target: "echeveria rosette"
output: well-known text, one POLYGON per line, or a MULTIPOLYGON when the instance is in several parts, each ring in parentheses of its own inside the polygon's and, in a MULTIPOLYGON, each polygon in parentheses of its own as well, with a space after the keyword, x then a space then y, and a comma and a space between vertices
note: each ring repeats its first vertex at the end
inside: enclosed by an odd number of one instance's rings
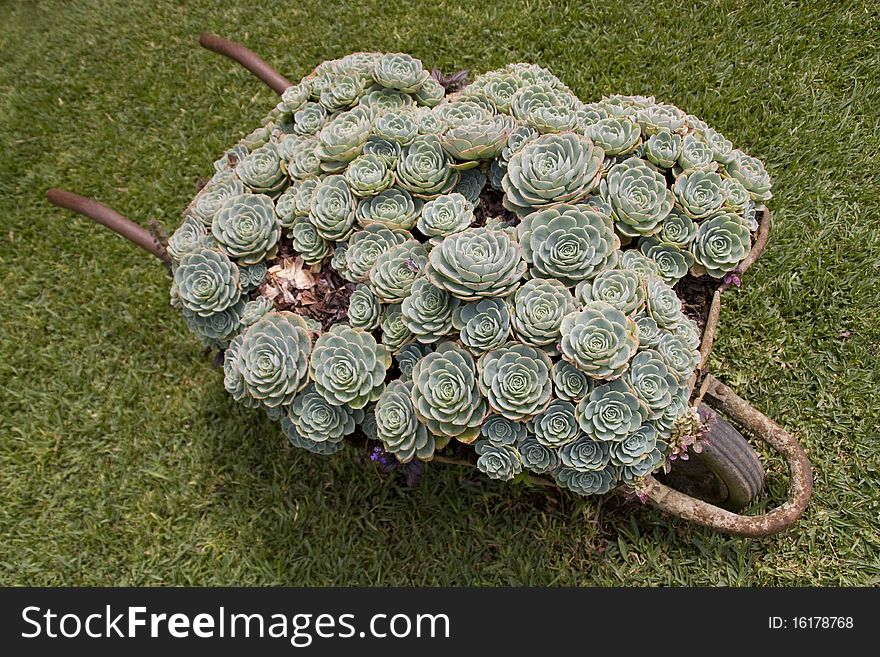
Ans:
POLYGON ((419 133, 419 124, 415 114, 412 110, 405 109, 397 111, 388 111, 376 117, 372 132, 377 137, 404 146, 412 142, 419 133))
POLYGON ((667 187, 665 178, 654 166, 644 160, 633 157, 613 165, 600 185, 600 194, 611 208, 615 222, 615 227, 620 234, 628 237, 649 236, 657 232, 661 223, 672 209, 674 196, 667 187))
POLYGON ((723 198, 722 209, 739 214, 744 213, 750 208, 754 207, 749 191, 745 187, 740 181, 734 178, 723 178, 721 185, 721 194, 723 198))
POLYGON ((481 201, 481 194, 487 182, 487 177, 478 167, 461 171, 460 179, 454 191, 464 196, 473 207, 480 205, 481 201))
POLYGON ((397 185, 419 198, 432 199, 442 194, 450 192, 458 182, 459 176, 458 172, 450 166, 450 159, 444 150, 438 137, 434 135, 420 135, 403 148, 395 168, 397 185))
POLYGON ((417 226, 420 232, 429 237, 441 237, 461 231, 469 227, 474 218, 473 205, 461 194, 457 192, 443 195, 424 204, 421 214, 417 222, 417 226))
POLYGON ((556 399, 549 404, 547 408, 527 421, 527 427, 538 443, 546 447, 555 449, 576 440, 581 434, 575 414, 575 405, 569 401, 556 399))
POLYGON ((623 380, 634 394, 645 406, 647 420, 655 420, 660 418, 672 402, 672 396, 679 386, 679 381, 666 364, 660 353, 652 349, 647 349, 638 353, 633 359, 627 372, 624 376, 623 380))
POLYGON ((702 337, 700 329, 696 322, 692 319, 684 315, 670 329, 673 334, 682 338, 688 346, 694 349, 699 349, 701 343, 702 337))
POLYGON ((751 249, 751 239, 749 226, 745 219, 736 214, 725 212, 713 216, 700 225, 695 238, 689 247, 696 261, 694 268, 699 273, 706 273, 714 278, 723 278, 725 274, 735 269, 740 262, 748 255, 751 249))
POLYGON ((361 200, 357 207, 356 215, 358 222, 366 228, 372 224, 379 224, 391 229, 408 230, 414 227, 424 204, 420 199, 414 199, 410 193, 404 190, 392 187, 372 197, 361 200))
POLYGON ((412 369, 413 388, 411 397, 419 419, 436 435, 454 438, 463 443, 471 443, 479 434, 481 425, 487 414, 486 401, 480 393, 475 375, 476 368, 473 358, 466 350, 451 342, 444 342, 439 344, 436 350, 418 361, 412 369))
POLYGON ((274 144, 267 143, 244 157, 237 165, 234 170, 239 179, 250 189, 255 192, 274 196, 282 192, 289 182, 281 165, 281 160, 274 144))
POLYGON ((316 228, 319 235, 328 241, 344 241, 349 237, 354 229, 355 219, 355 198, 344 177, 338 174, 328 176, 322 179, 316 187, 311 198, 309 218, 316 228))
POLYGON ((645 421, 647 412, 645 405, 635 395, 623 381, 618 380, 595 388, 588 397, 580 401, 574 410, 581 430, 588 436, 599 441, 614 441, 621 440, 634 431, 645 421))
POLYGON ((271 136, 271 121, 269 124, 263 125, 255 129, 243 137, 238 144, 244 146, 246 151, 250 152, 259 148, 267 143, 271 136))
POLYGON ((754 202, 765 203, 772 198, 771 188, 772 184, 769 176, 762 162, 756 158, 747 155, 739 150, 734 150, 730 161, 725 164, 725 170, 730 177, 739 181, 746 189, 754 202))
POLYGON ((260 287, 267 277, 268 271, 268 267, 265 262, 259 262, 252 265, 239 265, 239 271, 240 285, 243 293, 248 293, 260 287))
POLYGON ((566 316, 561 325, 561 347, 562 357, 594 379, 615 379, 627 370, 630 358, 635 354, 639 344, 638 330, 632 318, 604 301, 592 301, 585 304, 583 310, 566 316))
POLYGON ((374 196, 389 188, 393 182, 393 173, 381 156, 373 154, 364 154, 353 159, 348 165, 343 175, 352 193, 361 198, 374 196))
POLYGON ((643 108, 636 112, 636 119, 644 135, 654 135, 664 131, 667 132, 681 134, 686 130, 687 116, 683 111, 672 105, 656 103, 643 108))
POLYGON ((239 143, 228 149, 218 159, 213 162, 214 166, 215 172, 228 172, 234 169, 237 163, 248 154, 249 150, 244 144, 239 143))
POLYGON ((688 250, 674 243, 664 242, 657 237, 641 238, 638 245, 641 252, 657 264, 660 278, 667 284, 672 285, 685 276, 693 265, 695 261, 693 256, 688 250))
POLYGON ((462 343, 477 355, 501 346, 508 341, 511 330, 511 318, 508 306, 502 299, 491 298, 459 305, 453 313, 453 327, 459 331, 459 337, 462 343))
POLYGON ((315 152, 321 163, 321 169, 327 172, 336 173, 344 170, 349 163, 362 153, 364 144, 369 136, 372 123, 372 116, 368 109, 360 107, 336 115, 318 132, 318 142, 315 152))
POLYGON ((646 476, 650 474, 662 466, 664 459, 662 451, 657 448, 652 451, 647 453, 644 458, 630 465, 624 466, 619 468, 621 481, 631 485, 638 486, 640 481, 646 476))
POLYGON ((207 235, 207 230, 204 223, 192 215, 186 215, 182 223, 175 231, 168 240, 167 249, 168 253, 175 261, 179 261, 184 254, 195 251, 205 246, 205 242, 207 235))
POLYGON ((419 278, 414 281, 409 295, 402 301, 401 308, 404 323, 420 342, 429 344, 441 340, 452 328, 452 315, 461 302, 447 291, 434 286, 430 281, 424 278, 419 278))
POLYGON ((519 453, 515 447, 503 445, 495 445, 486 439, 475 442, 475 450, 478 456, 476 467, 489 478, 504 481, 509 481, 521 473, 523 465, 519 453))
POLYGON ((680 247, 687 247, 697 235, 697 225, 693 220, 683 213, 673 210, 664 220, 660 231, 657 236, 661 242, 674 244, 680 247))
POLYGON ((409 94, 393 89, 377 87, 369 90, 361 97, 358 105, 369 109, 373 116, 378 116, 386 112, 399 110, 407 107, 411 107, 414 103, 413 99, 409 94))
POLYGON ((550 402, 552 391, 549 375, 552 364, 549 357, 542 351, 523 344, 511 343, 482 355, 477 364, 479 375, 479 387, 493 411, 511 420, 523 420, 531 417, 545 409, 550 402))
POLYGON ((585 196, 596 187, 602 174, 602 165, 604 161, 604 152, 587 138, 572 132, 557 134, 548 134, 535 138, 511 155, 502 182, 502 188, 505 194, 503 203, 506 208, 521 215, 527 214, 533 210, 559 203, 575 201, 585 196))
POLYGON ((413 93, 418 91, 430 76, 429 72, 425 70, 421 61, 405 53, 389 53, 381 56, 376 62, 372 72, 373 78, 380 86, 406 93, 413 93))
POLYGON ((212 235, 222 249, 241 264, 252 265, 274 256, 281 233, 281 227, 277 219, 272 199, 264 194, 244 194, 228 198, 215 214, 212 225, 212 235))
POLYGON ((310 384, 298 394, 287 408, 287 417, 300 436, 314 442, 339 442, 354 432, 357 423, 363 419, 363 411, 353 409, 345 404, 337 404, 329 402, 317 392, 314 385, 310 384))
POLYGON ((394 355, 394 359, 400 372, 400 380, 405 381, 411 380, 412 371, 416 363, 422 358, 433 351, 433 346, 416 342, 411 342, 401 347, 394 355))
POLYGON ((496 446, 511 446, 526 438, 527 434, 527 429, 525 424, 511 420, 499 414, 491 414, 486 419, 481 428, 481 435, 483 439, 496 446))
POLYGON ((349 278, 354 282, 359 282, 368 280, 371 269, 380 255, 392 248, 413 238, 408 232, 399 229, 393 230, 388 228, 381 224, 371 224, 353 233, 349 239, 346 254, 345 268, 349 278))
POLYGON ((670 329, 682 319, 682 302, 673 289, 659 278, 649 279, 646 285, 646 311, 656 322, 661 329, 670 329))
POLYGON ((717 172, 699 169, 683 172, 676 180, 672 187, 672 192, 675 198, 676 206, 692 219, 701 220, 713 214, 719 210, 724 202, 724 197, 722 191, 722 178, 717 172))
POLYGON ((444 87, 438 81, 431 77, 427 77, 424 81, 419 89, 413 94, 413 98, 421 105, 427 107, 435 107, 443 101, 446 91, 444 87))
POLYGON ((370 331, 377 329, 380 323, 382 309, 379 301, 368 285, 359 284, 351 294, 347 314, 349 323, 352 327, 370 331))
POLYGON ((552 356, 557 352, 555 346, 559 339, 562 319, 577 309, 574 298, 566 286, 556 279, 533 279, 525 282, 511 298, 511 318, 514 332, 518 339, 526 344, 547 350, 552 356))
POLYGON ((678 167, 683 171, 698 169, 713 171, 717 170, 718 165, 714 159, 714 154, 710 147, 697 134, 689 134, 683 138, 681 149, 678 160, 678 167))
POLYGON ((609 465, 598 471, 582 471, 566 467, 559 467, 552 472, 557 485, 583 496, 606 494, 619 483, 620 472, 616 466, 609 465))
POLYGON ((576 288, 577 297, 583 303, 598 301, 607 303, 627 315, 632 316, 644 308, 645 302, 645 285, 642 277, 635 270, 625 269, 609 269, 601 272, 590 281, 582 281, 576 288))
POLYGON ((369 274, 370 283, 376 296, 384 303, 397 303, 401 302, 410 295, 414 282, 424 274, 428 257, 424 246, 414 239, 410 239, 389 249, 378 256, 369 274))
POLYGON ((644 155, 646 159, 656 166, 668 169, 673 168, 676 164, 681 153, 682 137, 678 134, 672 133, 667 130, 662 130, 649 137, 644 144, 644 155))
POLYGON ((669 370, 678 380, 682 385, 687 383, 700 361, 700 351, 689 344, 686 340, 679 336, 668 332, 661 332, 655 348, 667 366, 669 370))
POLYGON ((308 365, 312 347, 310 335, 305 321, 298 315, 288 312, 269 312, 244 331, 236 364, 248 395, 266 407, 273 408, 289 404, 295 396, 308 382, 308 365))
POLYGON ((241 295, 239 280, 239 270, 225 254, 215 250, 202 248, 183 255, 174 271, 173 290, 182 307, 201 316, 206 316, 223 311, 238 302, 241 295))
POLYGON ((652 459, 651 455, 657 447, 657 432, 653 425, 646 423, 641 426, 622 440, 609 443, 610 462, 615 465, 623 467, 635 465, 642 462, 646 459, 652 459))
POLYGON ((660 277, 659 267, 655 261, 649 258, 636 249, 629 249, 619 254, 617 265, 620 269, 626 269, 635 271, 640 275, 647 279, 651 277, 660 277))
POLYGON ((555 394, 559 399, 576 402, 589 395, 593 388, 593 380, 586 374, 570 363, 564 360, 560 360, 554 364, 551 370, 551 374, 555 394))
POLYGON ((307 265, 317 265, 331 255, 331 244, 321 236, 314 225, 306 217, 300 217, 295 220, 288 234, 295 251, 300 254, 307 265))
POLYGON ((437 118, 444 131, 456 126, 467 126, 471 124, 491 119, 495 113, 490 103, 486 103, 484 99, 475 96, 463 97, 459 94, 447 99, 451 102, 439 104, 432 112, 437 118))
POLYGON ((319 394, 333 404, 347 404, 353 408, 359 409, 377 400, 385 386, 385 373, 391 362, 390 354, 384 346, 377 343, 370 333, 341 324, 333 326, 316 340, 309 363, 309 373, 319 394))
POLYGON ((577 99, 570 93, 559 89, 547 84, 537 83, 525 86, 519 89, 511 100, 511 111, 518 121, 528 124, 542 133, 558 133, 570 131, 574 128, 577 122, 577 118, 574 108, 577 99))
POLYGON ((478 87, 480 92, 493 103, 500 112, 509 113, 513 96, 523 85, 522 79, 518 76, 513 74, 500 72, 493 72, 480 77, 472 83, 471 87, 478 87))
POLYGON ((315 137, 303 139, 294 143, 290 147, 290 156, 285 163, 285 167, 289 176, 295 180, 299 180, 306 179, 311 176, 316 176, 322 173, 321 162, 317 153, 318 140, 315 137))
POLYGON ((588 436, 583 435, 575 440, 568 443, 561 448, 558 453, 561 466, 582 472, 595 472, 604 470, 610 462, 610 454, 609 443, 596 440, 588 436))
POLYGON ((244 339, 243 335, 239 334, 232 339, 223 354, 224 387, 234 400, 249 408, 257 408, 261 405, 259 401, 250 396, 239 366, 239 362, 241 345, 244 339))
POLYGON ((216 213, 228 198, 244 194, 249 191, 241 180, 231 172, 216 173, 195 197, 187 210, 187 215, 194 216, 207 226, 211 226, 216 213))
POLYGON ((184 308, 182 312, 185 321, 189 329, 209 348, 222 348, 226 346, 231 338, 238 332, 241 326, 241 314, 244 308, 244 302, 240 300, 239 302, 222 311, 206 316, 200 315, 184 308))
POLYGON ((602 148, 607 156, 617 156, 631 153, 641 142, 641 133, 637 124, 629 118, 623 117, 609 117, 597 121, 585 129, 583 133, 597 145, 602 148))
POLYGON ((401 304, 390 304, 385 307, 380 322, 380 328, 382 332, 382 344, 391 351, 395 352, 414 339, 414 335, 409 330, 403 320, 401 309, 401 304))
POLYGON ((616 116, 635 116, 641 110, 656 104, 655 98, 648 96, 615 94, 611 96, 605 97, 598 104, 610 114, 616 116))
POLYGON ((522 248, 523 258, 529 265, 533 276, 543 278, 555 278, 569 286, 593 276, 599 271, 612 264, 621 242, 614 231, 614 225, 610 217, 586 205, 559 204, 527 215, 517 227, 517 235, 522 248))
POLYGON ((431 250, 425 274, 434 285, 447 290, 454 296, 463 300, 475 300, 486 297, 505 297, 519 286, 526 269, 520 245, 505 232, 482 227, 468 229, 445 237, 442 242, 431 250))
POLYGON ((372 134, 365 143, 363 151, 364 155, 374 155, 381 158, 389 169, 393 169, 401 153, 401 145, 397 142, 380 138, 372 134))
POLYGON ((418 420, 412 400, 413 383, 395 380, 390 382, 380 396, 375 407, 376 433, 387 451, 392 453, 402 463, 406 463, 415 458, 425 461, 432 459, 436 444, 434 437, 425 425, 418 420))
MULTIPOLYGON (((269 415, 273 419, 280 419, 281 427, 290 444, 294 447, 305 450, 311 453, 323 456, 330 456, 336 454, 346 447, 344 440, 336 441, 314 441, 302 436, 297 432, 296 428, 287 415, 283 415, 279 418, 269 415)), ((274 412, 281 409, 273 409, 274 412)))
POLYGON ((240 315, 240 322, 243 327, 250 326, 258 321, 267 314, 275 309, 271 301, 262 297, 258 297, 245 303, 240 315))
POLYGON ((465 161, 487 160, 500 155, 516 122, 508 115, 499 115, 485 119, 453 126, 441 134, 441 144, 448 154, 455 159, 465 161))
POLYGON ((280 101, 277 105, 277 109, 283 113, 290 114, 302 107, 308 100, 310 95, 308 84, 302 81, 300 83, 290 86, 282 92, 280 101))
POLYGON ((557 467, 559 461, 556 451, 541 444, 538 441, 534 436, 526 436, 523 440, 518 443, 516 447, 523 465, 528 470, 537 474, 542 474, 550 472, 557 467))
POLYGON ((332 113, 346 110, 357 103, 364 90, 364 80, 358 76, 346 75, 338 75, 333 78, 329 85, 322 90, 319 97, 319 103, 332 113))

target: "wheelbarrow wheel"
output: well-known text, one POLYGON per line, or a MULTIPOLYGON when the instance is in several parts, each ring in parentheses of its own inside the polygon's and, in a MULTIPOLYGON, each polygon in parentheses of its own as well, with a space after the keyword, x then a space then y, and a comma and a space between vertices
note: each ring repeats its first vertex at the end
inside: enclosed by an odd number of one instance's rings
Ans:
POLYGON ((691 453, 689 460, 674 460, 672 470, 665 478, 666 483, 675 489, 730 511, 742 510, 755 500, 763 488, 764 472, 757 454, 748 442, 733 425, 703 403, 698 409, 702 418, 710 421, 709 431, 701 453, 691 453))

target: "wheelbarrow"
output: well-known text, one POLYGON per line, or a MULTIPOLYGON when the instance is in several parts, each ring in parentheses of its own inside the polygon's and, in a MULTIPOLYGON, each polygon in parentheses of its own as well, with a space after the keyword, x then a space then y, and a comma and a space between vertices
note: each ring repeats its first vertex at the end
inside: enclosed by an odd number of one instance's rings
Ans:
MULTIPOLYGON (((708 427, 700 452, 693 451, 687 459, 676 459, 667 475, 647 476, 640 492, 651 505, 670 514, 727 534, 748 537, 766 536, 789 529, 804 512, 812 493, 811 465, 797 439, 705 370, 718 327, 722 293, 730 285, 726 281, 714 290, 703 325, 700 349, 701 361, 690 383, 691 401, 708 427), (780 506, 762 515, 742 515, 738 512, 749 506, 762 492, 764 481, 764 471, 757 453, 731 421, 776 450, 785 460, 790 476, 788 500, 780 506)), ((74 211, 110 229, 156 257, 170 269, 171 260, 164 247, 160 229, 154 223, 149 230, 95 200, 58 189, 49 189, 46 196, 53 205, 74 211)), ((290 86, 290 82, 254 53, 240 44, 209 33, 202 33, 199 44, 239 63, 279 95, 290 86)), ((745 273, 762 253, 767 243, 771 227, 771 213, 765 208, 757 219, 759 224, 749 256, 740 264, 739 275, 745 273)), ((433 461, 463 465, 473 465, 463 460, 435 454, 433 461)), ((550 486, 555 485, 552 481, 532 476, 534 484, 550 486)))

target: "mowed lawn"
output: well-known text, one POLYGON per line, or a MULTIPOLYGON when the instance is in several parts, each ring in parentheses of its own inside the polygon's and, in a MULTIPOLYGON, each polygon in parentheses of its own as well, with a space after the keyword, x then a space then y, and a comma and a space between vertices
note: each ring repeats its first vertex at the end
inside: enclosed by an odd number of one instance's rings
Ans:
MULTIPOLYGON (((18 2, 0 1, 0 552, 1 584, 574 585, 877 585, 880 581, 880 237, 880 7, 874 2, 546 2, 242 2, 111 0, 18 2), (45 189, 57 185, 96 197, 143 223, 153 217, 171 229, 219 151, 253 128, 275 101, 271 92, 239 67, 197 47, 203 29, 242 41, 294 80, 322 61, 359 50, 406 51, 435 68, 481 72, 515 61, 532 61, 554 70, 584 101, 615 93, 651 94, 697 114, 743 149, 765 161, 774 181, 774 234, 764 256, 726 300, 710 370, 803 440, 815 469, 815 495, 803 520, 788 533, 758 541, 724 537, 619 498, 597 501, 506 486, 450 466, 430 465, 422 486, 413 492, 378 475, 357 449, 328 460, 289 448, 276 424, 235 405, 223 390, 222 377, 168 305, 168 279, 158 263, 114 235, 45 202, 45 189)), ((766 455, 770 473, 761 509, 783 501, 788 481, 780 461, 766 455)))

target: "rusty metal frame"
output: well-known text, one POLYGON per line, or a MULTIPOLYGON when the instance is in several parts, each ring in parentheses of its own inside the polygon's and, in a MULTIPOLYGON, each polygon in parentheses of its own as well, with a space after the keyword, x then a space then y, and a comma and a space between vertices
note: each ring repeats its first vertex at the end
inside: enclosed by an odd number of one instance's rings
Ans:
MULTIPOLYGON (((796 438, 727 387, 710 374, 703 374, 719 325, 722 292, 730 285, 724 282, 713 294, 700 345, 701 362, 691 384, 691 390, 700 381, 697 400, 703 400, 759 437, 782 455, 790 471, 789 499, 781 506, 765 514, 753 516, 739 515, 679 492, 664 485, 651 476, 647 477, 645 492, 651 505, 667 513, 715 530, 736 536, 759 537, 774 534, 791 527, 804 512, 812 493, 812 472, 807 456, 796 438)), ((153 255, 165 264, 170 266, 170 259, 163 245, 149 231, 98 201, 58 189, 47 191, 47 199, 54 205, 74 211, 107 227, 153 255)), ((198 40, 203 47, 236 61, 280 95, 291 83, 254 53, 241 45, 210 33, 203 33, 198 40)), ((750 268, 762 253, 768 241, 771 225, 770 211, 765 208, 761 214, 755 240, 749 255, 739 266, 740 276, 750 268)), ((435 455, 434 462, 475 467, 471 461, 435 455)), ((541 486, 556 486, 548 478, 533 476, 530 481, 541 486)))

